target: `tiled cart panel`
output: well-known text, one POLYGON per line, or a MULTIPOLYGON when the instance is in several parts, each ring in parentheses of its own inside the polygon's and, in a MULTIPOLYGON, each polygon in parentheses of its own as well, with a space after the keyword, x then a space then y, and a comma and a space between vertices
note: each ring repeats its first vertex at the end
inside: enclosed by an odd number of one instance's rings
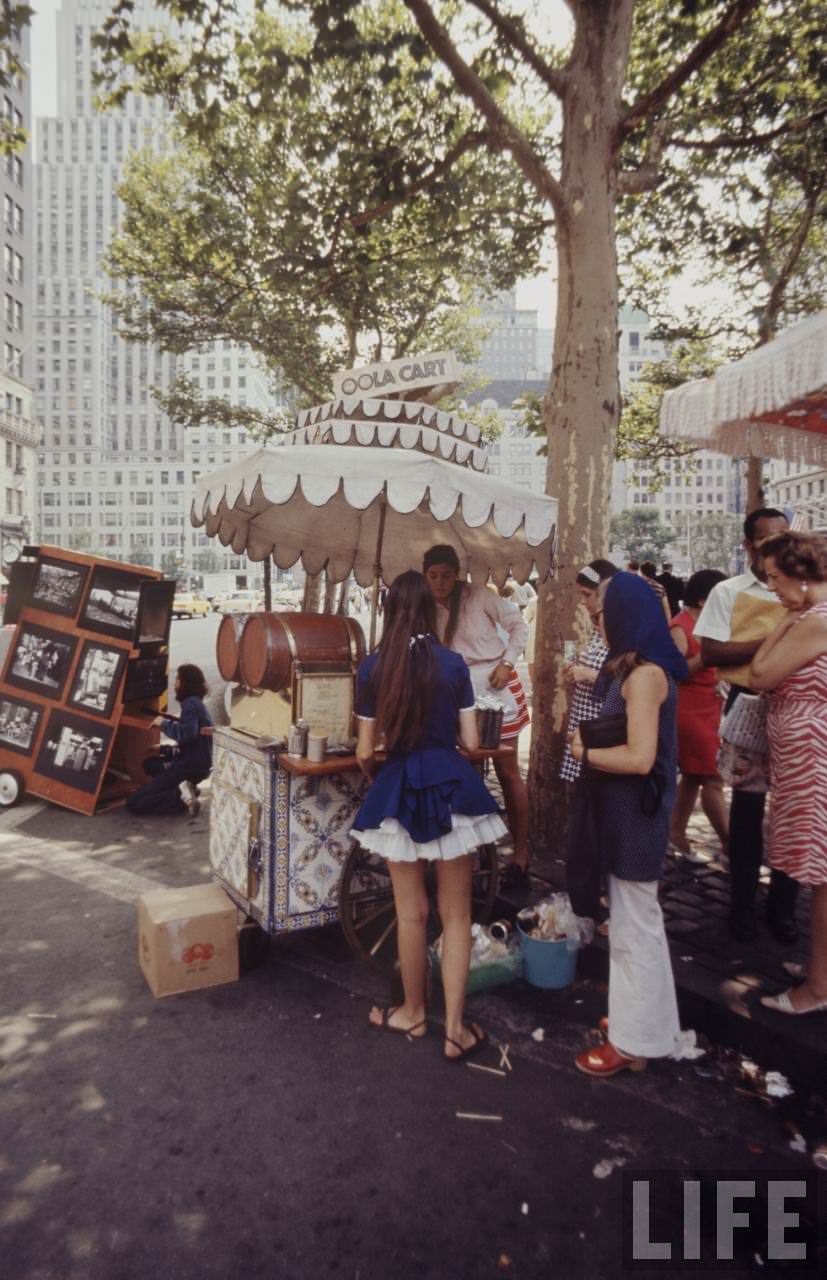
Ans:
POLYGON ((263 926, 269 928, 272 917, 272 879, 267 866, 268 851, 273 846, 275 795, 275 776, 268 754, 257 749, 253 740, 227 729, 216 728, 213 741, 213 762, 210 815, 210 863, 215 873, 238 903, 263 926), (250 835, 256 837, 262 861, 256 892, 251 895, 250 856, 250 835))
POLYGON ((271 932, 311 928, 338 920, 337 897, 342 866, 352 844, 349 831, 365 785, 357 769, 315 779, 315 788, 305 779, 294 778, 245 737, 224 728, 216 731, 214 743, 210 853, 212 867, 238 903, 271 932), (248 898, 250 804, 260 804, 259 845, 262 862, 257 894, 248 898))

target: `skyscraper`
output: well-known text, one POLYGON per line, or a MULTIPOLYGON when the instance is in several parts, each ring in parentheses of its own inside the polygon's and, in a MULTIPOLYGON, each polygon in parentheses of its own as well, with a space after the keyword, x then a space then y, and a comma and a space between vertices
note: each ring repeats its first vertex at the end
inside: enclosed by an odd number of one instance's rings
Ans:
MULTIPOLYGON (((221 353, 203 352, 181 360, 150 344, 128 343, 118 336, 116 319, 100 297, 114 287, 103 271, 103 256, 120 220, 122 206, 117 193, 124 164, 132 150, 164 144, 163 109, 159 102, 132 93, 117 111, 96 111, 93 77, 99 58, 91 40, 112 9, 109 0, 63 0, 57 19, 58 115, 38 122, 38 162, 36 168, 36 405, 44 428, 39 470, 39 532, 41 539, 167 569, 191 566, 201 538, 187 520, 193 485, 201 466, 201 438, 195 441, 158 409, 152 387, 168 388, 184 367, 200 381, 200 361, 208 394, 222 394, 262 408, 269 404, 266 381, 251 354, 225 342, 221 353), (219 382, 208 367, 220 361, 219 382)), ((229 462, 248 449, 244 434, 235 429, 212 432, 204 428, 205 464, 229 462)), ((159 15, 146 0, 135 0, 134 25, 159 26, 159 15)), ((218 547, 222 567, 245 567, 218 547)))
MULTIPOLYGON (((3 208, 3 299, 0 308, 0 489, 0 565, 6 567, 17 556, 31 531, 34 512, 35 448, 39 434, 33 417, 31 344, 32 322, 32 189, 31 146, 28 142, 24 148, 0 158, 0 192, 3 208)), ((29 131, 31 88, 28 75, 12 74, 9 68, 7 85, 0 92, 2 110, 9 129, 29 131)), ((28 68, 30 32, 27 26, 12 42, 17 62, 28 68)))

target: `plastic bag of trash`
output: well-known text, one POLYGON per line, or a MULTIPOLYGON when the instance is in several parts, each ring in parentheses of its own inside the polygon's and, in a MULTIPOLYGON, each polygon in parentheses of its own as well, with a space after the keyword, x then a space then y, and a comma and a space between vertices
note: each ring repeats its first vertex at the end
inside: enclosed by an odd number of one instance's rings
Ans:
POLYGON ((523 909, 517 916, 518 925, 527 936, 544 941, 566 941, 570 949, 575 950, 589 944, 594 937, 594 922, 591 918, 576 916, 567 893, 553 893, 532 907, 523 909))
MULTIPOLYGON (((504 930, 506 936, 493 936, 488 927, 475 923, 471 927, 471 949, 469 973, 466 989, 468 994, 496 987, 512 981, 522 975, 522 956, 514 934, 504 930)), ((442 934, 429 949, 432 974, 441 978, 442 934)))

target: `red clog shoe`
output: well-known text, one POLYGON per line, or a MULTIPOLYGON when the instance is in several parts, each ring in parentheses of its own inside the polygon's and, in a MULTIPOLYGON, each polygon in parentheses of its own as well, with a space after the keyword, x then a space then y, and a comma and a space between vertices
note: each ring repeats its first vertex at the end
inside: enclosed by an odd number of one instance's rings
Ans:
POLYGON ((628 1069, 637 1073, 645 1069, 647 1062, 645 1058, 630 1056, 622 1053, 607 1040, 602 1046, 585 1051, 576 1057, 575 1064, 580 1071, 588 1075, 601 1078, 612 1076, 623 1070, 628 1069))

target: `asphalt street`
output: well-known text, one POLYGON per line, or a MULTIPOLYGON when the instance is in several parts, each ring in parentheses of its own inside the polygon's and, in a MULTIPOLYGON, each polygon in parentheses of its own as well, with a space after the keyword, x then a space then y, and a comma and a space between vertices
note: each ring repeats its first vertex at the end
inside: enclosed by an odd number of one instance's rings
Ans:
MULTIPOLYGON (((388 1001, 392 980, 351 956, 337 927, 274 938, 264 963, 228 986, 155 1000, 137 965, 135 902, 146 889, 208 880, 208 804, 198 818, 132 820, 122 809, 90 819, 28 800, 0 816, 0 1231, 3 1280, 184 1280, 242 1275, 293 1280, 323 1277, 380 1280, 390 1277, 619 1277, 639 1273, 623 1269, 625 1177, 653 1171, 654 1237, 682 1246, 681 1206, 667 1191, 666 1173, 802 1176, 813 1168, 793 1147, 786 1107, 734 1087, 711 1059, 652 1064, 644 1074, 594 1082, 576 1073, 572 1060, 605 1007, 605 989, 583 978, 563 992, 539 992, 520 983, 472 998, 470 1011, 494 1041, 478 1061, 497 1072, 505 1044, 511 1069, 504 1075, 444 1063, 436 1007, 430 1033, 420 1044, 372 1030, 366 1018, 372 1000, 388 1001)), ((765 1277, 798 1274, 768 1261, 766 1231, 737 1232, 742 1259, 765 1277)), ((672 1275, 669 1265, 648 1263, 648 1275, 672 1275)), ((705 1220, 705 1250, 714 1245, 714 1226, 705 1220)), ((694 1274, 718 1275, 712 1263, 694 1274)))

